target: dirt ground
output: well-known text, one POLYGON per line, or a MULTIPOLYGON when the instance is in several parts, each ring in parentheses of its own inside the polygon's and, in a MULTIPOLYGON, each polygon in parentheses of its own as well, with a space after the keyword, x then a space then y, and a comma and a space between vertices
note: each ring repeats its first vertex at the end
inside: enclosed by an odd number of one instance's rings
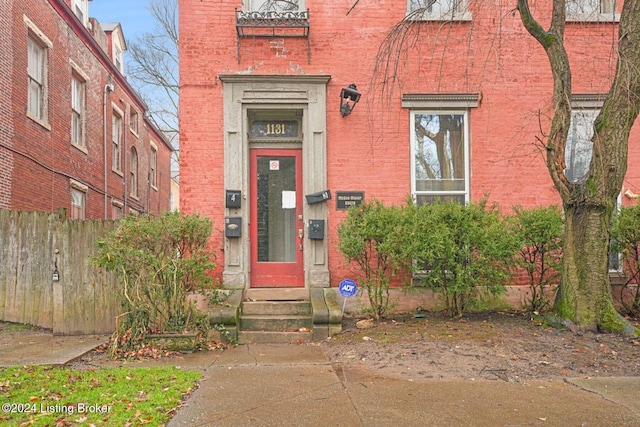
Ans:
POLYGON ((357 367, 366 371, 375 371, 377 375, 387 375, 413 380, 438 379, 484 379, 517 382, 535 379, 546 380, 570 377, 640 376, 640 338, 623 337, 615 334, 579 333, 551 328, 521 313, 493 312, 466 315, 459 319, 452 319, 440 313, 427 313, 396 315, 369 329, 357 329, 356 324, 360 318, 348 318, 343 321, 343 332, 321 343, 336 369, 357 367))
MULTIPOLYGON (((344 317, 343 332, 319 343, 307 344, 322 346, 337 371, 344 369, 357 370, 367 375, 396 377, 411 380, 448 379, 500 380, 514 383, 537 379, 550 380, 573 377, 640 376, 640 338, 623 337, 615 334, 579 333, 551 328, 521 313, 503 312, 487 312, 467 315, 459 319, 452 319, 441 313, 426 312, 417 314, 397 314, 371 328, 359 329, 355 324, 364 318, 344 317)), ((98 368, 107 359, 104 348, 89 353, 70 364, 73 369, 98 368)), ((140 355, 144 358, 169 357, 173 356, 157 352, 140 355)))

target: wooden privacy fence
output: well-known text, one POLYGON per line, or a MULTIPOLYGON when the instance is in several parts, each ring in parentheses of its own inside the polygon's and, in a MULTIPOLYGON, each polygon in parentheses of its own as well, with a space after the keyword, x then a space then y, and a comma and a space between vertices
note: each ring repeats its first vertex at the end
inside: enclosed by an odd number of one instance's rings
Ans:
POLYGON ((115 329, 115 318, 120 311, 116 288, 118 282, 113 274, 92 266, 89 257, 97 252, 97 240, 107 232, 114 229, 116 223, 112 221, 74 221, 61 219, 57 214, 0 210, 0 320, 34 325, 52 329, 54 334, 65 335, 96 334, 112 333, 115 329), (59 280, 54 280, 54 274, 57 270, 59 280))

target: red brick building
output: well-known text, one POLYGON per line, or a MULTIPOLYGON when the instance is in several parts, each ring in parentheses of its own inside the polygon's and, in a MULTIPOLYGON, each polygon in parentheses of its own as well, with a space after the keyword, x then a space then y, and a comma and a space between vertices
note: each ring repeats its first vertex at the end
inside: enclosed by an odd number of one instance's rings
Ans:
MULTIPOLYGON (((422 203, 437 197, 465 202, 486 196, 509 211, 512 205, 539 206, 560 203, 540 151, 539 137, 549 127, 552 85, 549 63, 541 46, 524 30, 513 2, 437 1, 425 11, 420 0, 386 0, 354 2, 319 1, 222 0, 214 2, 179 0, 181 81, 181 211, 198 212, 214 219, 217 231, 214 240, 224 286, 241 288, 278 286, 317 287, 336 286, 349 272, 336 248, 336 229, 350 204, 375 197, 389 204, 400 204, 410 195, 422 203), (353 87, 362 95, 352 111, 340 105, 353 87)), ((570 136, 567 177, 578 180, 589 163, 592 122, 610 86, 616 63, 615 50, 620 3, 577 1, 568 2, 566 41, 573 72, 574 125, 570 136)), ((622 192, 640 193, 640 125, 631 134, 628 172, 622 192)), ((546 26, 549 20, 551 1, 535 2, 534 15, 546 26)))
POLYGON ((89 16, 89 0, 7 0, 0 9, 0 160, 0 209, 51 211, 66 207, 68 219, 114 219, 128 213, 159 212, 170 209, 170 146, 146 116, 147 106, 129 84, 123 73, 123 53, 126 48, 121 26, 107 23, 103 28, 99 22, 89 16))

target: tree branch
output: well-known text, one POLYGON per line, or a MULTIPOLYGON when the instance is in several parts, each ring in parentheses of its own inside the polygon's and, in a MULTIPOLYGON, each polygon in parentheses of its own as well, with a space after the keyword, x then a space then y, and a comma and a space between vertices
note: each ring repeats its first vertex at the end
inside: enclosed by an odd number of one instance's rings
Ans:
POLYGON ((550 64, 554 82, 553 97, 553 106, 554 114, 549 135, 546 146, 547 154, 547 166, 554 184, 564 201, 568 201, 574 188, 573 184, 569 182, 564 174, 566 166, 564 153, 571 119, 571 71, 568 57, 564 44, 565 10, 565 0, 553 0, 553 6, 551 27, 548 32, 536 21, 531 12, 528 0, 518 0, 517 7, 524 27, 545 50, 550 64))

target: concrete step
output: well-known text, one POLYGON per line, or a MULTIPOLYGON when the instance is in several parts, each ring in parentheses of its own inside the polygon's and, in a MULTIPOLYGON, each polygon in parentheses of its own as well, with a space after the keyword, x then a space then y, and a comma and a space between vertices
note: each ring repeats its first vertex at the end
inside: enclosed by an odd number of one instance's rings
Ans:
POLYGON ((280 315, 276 316, 262 315, 241 315, 239 328, 240 332, 247 331, 263 331, 286 332, 291 332, 300 331, 302 327, 307 330, 311 330, 313 326, 313 321, 311 316, 302 316, 280 315))
POLYGON ((240 331, 238 338, 239 343, 244 344, 292 344, 312 341, 312 332, 285 332, 263 331, 240 331))
POLYGON ((245 291, 245 296, 244 301, 250 302, 253 301, 302 301, 309 300, 309 289, 305 288, 267 288, 257 289, 249 289, 245 291))
POLYGON ((283 315, 296 315, 300 316, 307 315, 311 315, 311 305, 309 301, 262 301, 248 302, 244 301, 242 305, 242 316, 255 315, 272 315, 276 316, 283 315))

